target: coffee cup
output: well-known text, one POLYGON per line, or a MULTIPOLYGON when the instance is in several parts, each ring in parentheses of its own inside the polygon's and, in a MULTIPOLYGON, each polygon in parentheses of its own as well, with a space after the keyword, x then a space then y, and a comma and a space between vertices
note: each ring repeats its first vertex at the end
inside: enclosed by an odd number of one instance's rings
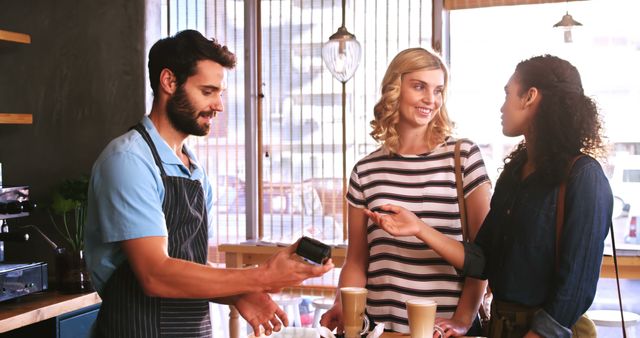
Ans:
POLYGON ((434 331, 437 331, 444 338, 444 331, 439 326, 435 325, 435 320, 437 305, 436 301, 428 299, 410 299, 406 301, 410 333, 411 338, 432 338, 434 331))
POLYGON ((359 338, 368 331, 369 321, 365 314, 364 315, 367 296, 367 289, 360 287, 344 287, 340 289, 342 309, 343 321, 345 333, 345 338, 359 338))

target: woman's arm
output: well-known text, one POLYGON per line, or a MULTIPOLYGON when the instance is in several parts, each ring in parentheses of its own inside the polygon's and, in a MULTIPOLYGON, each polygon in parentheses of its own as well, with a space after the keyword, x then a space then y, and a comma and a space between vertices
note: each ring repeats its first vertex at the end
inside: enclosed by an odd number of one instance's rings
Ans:
POLYGON ((339 286, 353 286, 364 287, 366 284, 366 273, 368 265, 368 259, 369 255, 367 237, 367 222, 368 218, 365 214, 363 209, 348 205, 349 226, 348 233, 349 243, 347 249, 347 254, 345 262, 340 275, 339 286))
POLYGON ((415 236, 427 244, 432 249, 457 269, 462 269, 464 262, 464 248, 462 243, 443 234, 423 222, 412 212, 402 207, 390 204, 380 206, 381 212, 374 212, 370 210, 365 210, 365 214, 383 229, 392 235, 397 236, 415 236))
POLYGON ((320 324, 332 330, 337 327, 339 333, 343 330, 341 305, 339 287, 350 286, 365 287, 366 283, 366 273, 368 266, 368 259, 369 253, 367 239, 367 217, 363 209, 349 205, 348 208, 349 225, 348 234, 349 241, 345 263, 340 274, 338 290, 336 294, 334 305, 321 317, 320 324))
POLYGON ((486 182, 477 187, 465 200, 467 212, 467 220, 469 227, 469 237, 470 243, 474 241, 479 230, 489 211, 490 202, 491 198, 490 183, 486 182))
MULTIPOLYGON (((487 282, 483 280, 467 277, 464 282, 462 293, 455 312, 450 321, 446 320, 439 321, 444 330, 450 330, 454 331, 456 335, 462 335, 466 333, 471 326, 476 316, 486 290, 487 282)), ((467 219, 469 234, 469 240, 473 242, 488 212, 491 195, 490 188, 490 184, 487 182, 477 187, 466 199, 467 219)))

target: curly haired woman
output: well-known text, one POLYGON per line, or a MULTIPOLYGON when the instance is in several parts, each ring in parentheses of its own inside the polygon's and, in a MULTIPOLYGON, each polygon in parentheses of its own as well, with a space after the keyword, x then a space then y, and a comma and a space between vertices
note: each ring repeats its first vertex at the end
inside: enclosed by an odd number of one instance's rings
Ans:
MULTIPOLYGON (((339 287, 356 286, 368 288, 367 313, 373 323, 385 323, 385 329, 405 333, 409 332, 405 300, 412 298, 434 298, 438 304, 437 323, 450 335, 463 335, 473 326, 487 283, 479 279, 461 277, 455 269, 416 236, 392 236, 381 228, 365 214, 365 210, 379 210, 380 206, 390 203, 401 205, 417 215, 424 222, 432 225, 446 237, 454 241, 463 240, 458 206, 454 167, 454 147, 456 140, 451 135, 452 124, 447 113, 445 102, 448 83, 448 70, 443 61, 434 53, 421 48, 412 48, 400 52, 391 62, 382 81, 380 101, 375 105, 371 136, 383 146, 359 161, 352 171, 347 197, 349 204, 349 242, 346 261, 340 276, 339 287)), ((474 238, 488 211, 490 196, 490 183, 478 146, 465 138, 461 145, 461 163, 470 237, 474 238)), ((331 329, 338 327, 338 332, 342 331, 341 303, 338 295, 332 308, 322 316, 321 324, 331 329)))
POLYGON ((584 94, 578 70, 568 62, 555 56, 543 55, 520 62, 505 87, 506 97, 502 109, 502 129, 505 136, 524 136, 524 140, 505 160, 504 170, 497 182, 489 213, 473 243, 461 243, 446 237, 402 207, 390 204, 380 208, 387 213, 365 212, 393 236, 412 235, 420 238, 466 276, 487 278, 494 295, 489 337, 571 337, 570 328, 589 307, 595 295, 606 234, 612 220, 613 197, 608 181, 600 165, 593 157, 604 154, 598 110, 593 101, 584 94), (563 226, 556 248, 556 213, 559 185, 566 181, 563 226))

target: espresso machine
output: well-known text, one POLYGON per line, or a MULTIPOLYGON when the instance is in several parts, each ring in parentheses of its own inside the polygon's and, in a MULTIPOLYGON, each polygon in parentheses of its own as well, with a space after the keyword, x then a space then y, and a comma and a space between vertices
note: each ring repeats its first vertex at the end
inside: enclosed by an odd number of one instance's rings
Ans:
MULTIPOLYGON (((42 291, 48 289, 48 275, 47 264, 43 262, 22 263, 18 262, 9 262, 5 260, 5 242, 24 242, 29 240, 31 232, 23 228, 9 230, 9 226, 7 222, 11 219, 28 216, 30 211, 36 206, 29 198, 29 186, 15 186, 9 187, 0 185, 0 302, 20 297, 36 292, 42 291)), ((33 227, 38 232, 40 232, 37 228, 33 227)))

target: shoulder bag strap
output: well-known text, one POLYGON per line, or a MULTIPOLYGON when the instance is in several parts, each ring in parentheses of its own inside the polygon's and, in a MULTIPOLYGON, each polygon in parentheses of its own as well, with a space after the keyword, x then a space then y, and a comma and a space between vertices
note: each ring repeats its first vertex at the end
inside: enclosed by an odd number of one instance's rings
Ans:
POLYGON ((463 240, 467 243, 469 240, 469 234, 466 214, 466 210, 463 187, 463 182, 461 166, 461 159, 460 148, 462 141, 461 139, 458 139, 455 144, 454 151, 454 164, 455 180, 460 216, 461 225, 463 236, 463 240))
POLYGON ((569 175, 577 159, 585 155, 578 155, 571 159, 568 166, 567 173, 564 180, 560 184, 558 191, 556 206, 556 232, 555 261, 556 271, 559 267, 560 247, 560 242, 564 221, 566 187, 569 175))
MULTIPOLYGON (((558 192, 556 214, 556 250, 555 261, 556 271, 559 267, 560 242, 564 221, 564 215, 565 207, 564 209, 566 191, 566 187, 568 179, 568 173, 566 179, 561 182, 558 192)), ((610 227, 614 264, 616 279, 618 296, 622 327, 623 337, 626 338, 626 333, 624 317, 622 303, 618 269, 614 233, 612 223, 610 223, 610 227)), ((585 155, 578 155, 571 160, 568 171, 569 174, 577 159, 585 155)))
MULTIPOLYGON (((468 225, 466 213, 466 207, 463 188, 463 181, 461 165, 461 153, 460 149, 462 141, 461 139, 456 141, 454 149, 454 163, 455 181, 460 215, 461 227, 463 235, 463 241, 470 242, 468 225)), ((488 328, 488 323, 490 319, 490 313, 489 309, 492 296, 491 291, 487 285, 482 302, 479 308, 478 315, 480 319, 483 329, 488 328)))
POLYGON ((623 337, 626 338, 626 331, 624 317, 624 313, 622 303, 621 292, 619 278, 619 273, 618 269, 616 249, 614 231, 612 222, 610 224, 610 228, 612 247, 614 265, 615 269, 616 281, 618 296, 619 305, 621 317, 623 334, 623 337))

